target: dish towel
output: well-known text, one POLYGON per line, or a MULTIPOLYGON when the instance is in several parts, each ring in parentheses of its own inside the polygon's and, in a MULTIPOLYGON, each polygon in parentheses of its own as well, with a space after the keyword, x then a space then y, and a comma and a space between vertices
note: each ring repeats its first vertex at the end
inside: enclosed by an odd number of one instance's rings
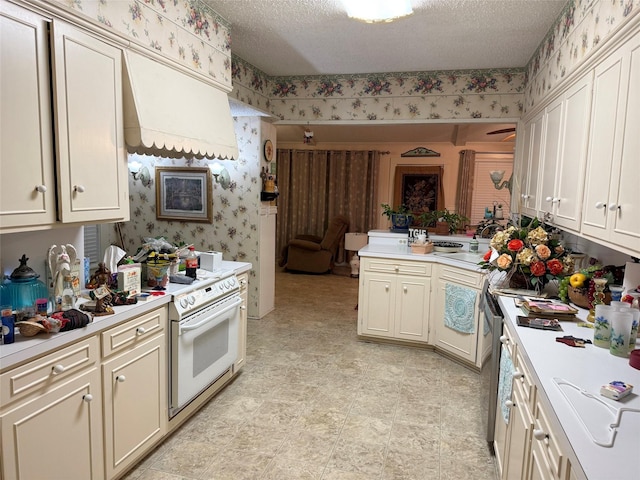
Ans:
POLYGON ((444 320, 447 327, 462 333, 472 334, 475 333, 475 305, 477 292, 471 289, 448 283, 445 286, 445 316, 444 320))
POLYGON ((502 416, 505 423, 509 423, 510 408, 505 403, 506 401, 511 399, 512 391, 512 383, 514 367, 510 353, 506 348, 502 348, 501 351, 499 376, 498 393, 498 401, 501 408, 502 416))

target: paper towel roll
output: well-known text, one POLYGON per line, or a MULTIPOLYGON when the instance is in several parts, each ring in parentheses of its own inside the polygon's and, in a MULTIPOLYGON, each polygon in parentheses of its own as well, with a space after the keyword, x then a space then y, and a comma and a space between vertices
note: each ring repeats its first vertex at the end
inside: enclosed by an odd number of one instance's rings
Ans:
POLYGON ((640 263, 631 262, 627 262, 625 268, 625 272, 624 276, 623 287, 625 292, 637 289, 640 285, 640 263))

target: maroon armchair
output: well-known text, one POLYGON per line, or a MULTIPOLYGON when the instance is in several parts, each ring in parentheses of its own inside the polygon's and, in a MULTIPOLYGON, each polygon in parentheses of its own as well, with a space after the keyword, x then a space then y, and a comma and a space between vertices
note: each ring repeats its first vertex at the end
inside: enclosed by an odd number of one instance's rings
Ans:
POLYGON ((280 264, 288 270, 312 273, 326 273, 331 271, 333 267, 337 250, 340 243, 348 229, 349 223, 348 219, 344 216, 338 215, 331 220, 323 238, 312 235, 298 235, 283 248, 280 264))

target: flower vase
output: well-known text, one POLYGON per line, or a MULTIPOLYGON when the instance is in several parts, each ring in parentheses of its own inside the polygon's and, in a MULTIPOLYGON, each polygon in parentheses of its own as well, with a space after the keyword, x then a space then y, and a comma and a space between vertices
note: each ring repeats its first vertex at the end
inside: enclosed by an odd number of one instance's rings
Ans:
POLYGON ((514 271, 509 275, 508 280, 510 288, 519 289, 530 290, 534 290, 533 285, 532 285, 529 277, 519 271, 514 271))

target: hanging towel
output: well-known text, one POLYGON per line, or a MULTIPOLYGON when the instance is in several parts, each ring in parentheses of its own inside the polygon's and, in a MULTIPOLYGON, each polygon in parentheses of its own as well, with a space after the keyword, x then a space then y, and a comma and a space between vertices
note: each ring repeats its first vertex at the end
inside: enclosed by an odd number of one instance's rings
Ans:
POLYGON ((444 320, 447 327, 462 333, 472 334, 475 333, 475 305, 477 294, 475 290, 447 283, 445 287, 445 316, 444 320))
POLYGON ((505 403, 506 401, 511 399, 512 391, 512 383, 514 368, 513 362, 508 350, 502 347, 501 352, 499 377, 498 394, 498 401, 501 408, 502 415, 504 422, 508 424, 509 420, 510 408, 505 403))

